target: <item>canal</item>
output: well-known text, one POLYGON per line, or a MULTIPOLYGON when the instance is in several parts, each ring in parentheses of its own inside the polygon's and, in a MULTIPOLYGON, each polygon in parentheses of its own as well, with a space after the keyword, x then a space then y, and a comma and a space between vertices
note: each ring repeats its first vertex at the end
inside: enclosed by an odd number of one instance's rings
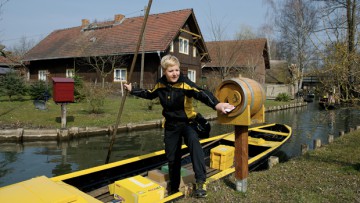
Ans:
MULTIPOLYGON (((106 135, 78 139, 67 142, 59 143, 55 141, 37 142, 26 142, 22 144, 10 143, 0 143, 0 187, 28 179, 37 176, 44 175, 48 177, 52 177, 66 173, 104 164, 107 154, 110 137, 106 135)), ((327 144, 329 135, 334 135, 335 139, 339 136, 340 131, 348 132, 350 128, 354 128, 360 124, 360 109, 342 108, 334 110, 320 110, 315 102, 302 107, 266 113, 266 123, 272 123, 274 122, 286 124, 292 127, 293 131, 293 136, 281 149, 280 154, 285 159, 301 155, 301 145, 304 144, 308 145, 309 149, 313 149, 313 140, 320 139, 322 144, 327 144)), ((153 129, 150 130, 118 134, 112 152, 110 162, 120 160, 158 150, 163 149, 163 133, 162 129, 153 129)), ((232 131, 235 127, 220 125, 212 121, 212 130, 211 135, 215 135, 232 131)))

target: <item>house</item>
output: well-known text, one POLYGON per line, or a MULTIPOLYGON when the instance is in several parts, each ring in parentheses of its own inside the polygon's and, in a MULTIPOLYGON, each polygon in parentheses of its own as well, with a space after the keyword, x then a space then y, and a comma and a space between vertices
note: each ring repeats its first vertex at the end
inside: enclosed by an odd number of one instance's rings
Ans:
POLYGON ((286 93, 292 97, 293 99, 294 97, 295 87, 294 83, 296 82, 292 72, 290 64, 287 61, 283 60, 270 60, 270 64, 271 68, 266 70, 266 76, 265 83, 266 81, 265 90, 267 99, 274 99, 281 93, 286 93))
POLYGON ((181 63, 181 68, 182 72, 195 82, 201 77, 201 64, 210 60, 205 43, 200 30, 194 13, 192 9, 186 9, 169 12, 149 15, 145 31, 143 44, 140 48, 132 78, 128 78, 131 64, 135 51, 144 18, 143 16, 128 18, 121 14, 115 15, 114 20, 103 22, 96 22, 90 23, 88 19, 83 19, 81 26, 58 30, 54 31, 41 41, 25 55, 23 59, 28 65, 31 80, 48 80, 52 77, 71 77, 75 74, 80 76, 87 82, 92 82, 100 80, 100 74, 93 69, 90 63, 86 64, 83 59, 89 58, 93 57, 92 61, 93 63, 96 57, 105 57, 109 56, 122 58, 121 62, 115 63, 113 71, 109 66, 103 68, 112 72, 104 78, 107 83, 118 83, 130 80, 129 82, 136 83, 143 81, 144 87, 153 86, 158 78, 162 77, 162 72, 160 62, 161 57, 167 54, 172 54, 178 57, 181 63), (141 55, 143 52, 145 56, 143 78, 141 79, 141 55))
POLYGON ((211 57, 211 62, 203 65, 202 72, 204 77, 208 80, 212 80, 215 78, 219 78, 219 74, 222 80, 223 79, 241 76, 250 78, 257 81, 261 84, 265 84, 265 70, 270 68, 270 58, 268 50, 267 40, 264 38, 258 38, 260 39, 240 40, 222 41, 218 41, 206 42, 206 47, 208 48, 209 54, 211 57))
POLYGON ((292 77, 288 62, 284 60, 270 60, 270 63, 271 69, 267 69, 266 72, 265 82, 268 84, 287 84, 291 83, 291 79, 292 77))
POLYGON ((19 62, 15 59, 13 57, 9 57, 5 52, 1 52, 0 59, 0 76, 12 71, 17 70, 21 72, 21 66, 20 62, 19 62))

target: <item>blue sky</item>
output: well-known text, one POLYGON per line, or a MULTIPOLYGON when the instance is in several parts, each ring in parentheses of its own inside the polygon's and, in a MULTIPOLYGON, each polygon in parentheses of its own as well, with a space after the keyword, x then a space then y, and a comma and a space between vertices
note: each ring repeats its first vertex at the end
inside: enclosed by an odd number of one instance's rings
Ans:
MULTIPOLYGON (((123 14, 127 17, 131 17, 143 15, 142 9, 148 4, 148 0, 11 0, 2 7, 0 26, 0 42, 9 48, 20 41, 18 40, 23 37, 37 41, 45 37, 52 31, 81 25, 81 19, 85 19, 101 21, 113 19, 115 14, 123 14)), ((225 37, 231 39, 239 30, 242 25, 251 26, 255 31, 265 23, 266 11, 267 9, 262 0, 165 0, 153 0, 150 13, 159 13, 190 8, 194 9, 195 15, 203 35, 206 41, 211 41, 211 22, 217 24, 221 23, 225 29, 225 37)))

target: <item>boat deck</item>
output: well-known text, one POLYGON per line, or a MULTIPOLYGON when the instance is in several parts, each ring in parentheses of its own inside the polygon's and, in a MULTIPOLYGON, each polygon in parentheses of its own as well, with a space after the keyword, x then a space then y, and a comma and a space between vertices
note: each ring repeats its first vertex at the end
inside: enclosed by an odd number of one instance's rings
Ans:
MULTIPOLYGON (((113 195, 110 195, 108 186, 103 186, 105 187, 102 187, 93 191, 86 193, 89 195, 103 202, 109 202, 114 199, 113 195)), ((220 172, 220 170, 211 168, 207 165, 206 168, 206 174, 207 178, 212 176, 220 172)), ((187 164, 182 166, 182 167, 192 171, 193 170, 192 165, 191 163, 187 164)), ((148 174, 142 174, 141 175, 145 176, 148 174)), ((206 162, 209 162, 209 160, 206 160, 206 162)), ((166 198, 166 195, 165 196, 166 198)))

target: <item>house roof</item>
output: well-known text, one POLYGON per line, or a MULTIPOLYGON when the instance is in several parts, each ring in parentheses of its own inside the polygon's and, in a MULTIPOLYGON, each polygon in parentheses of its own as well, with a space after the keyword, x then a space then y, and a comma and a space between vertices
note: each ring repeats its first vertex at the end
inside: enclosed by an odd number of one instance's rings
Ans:
POLYGON ((218 41, 206 42, 206 46, 209 52, 209 54, 212 60, 211 63, 206 64, 205 67, 244 67, 260 63, 265 63, 265 68, 268 69, 270 68, 269 61, 269 57, 267 45, 267 39, 263 38, 258 39, 242 40, 218 41))
POLYGON ((266 70, 266 74, 265 81, 266 83, 281 84, 286 84, 290 83, 291 74, 288 67, 289 65, 287 61, 281 60, 270 60, 271 68, 268 70, 266 70))
MULTIPOLYGON (((134 54, 144 18, 143 16, 129 18, 115 19, 120 15, 116 15, 113 21, 90 23, 86 26, 84 25, 67 29, 55 30, 44 39, 26 54, 23 60, 28 61, 50 59, 69 58, 94 56, 113 55, 134 54)), ((145 33, 145 52, 162 52, 166 50, 186 23, 192 24, 191 27, 196 30, 190 30, 201 37, 201 33, 198 26, 192 9, 185 9, 171 12, 149 15, 148 18, 145 33)), ((202 45, 202 50, 204 50, 205 44, 202 36, 202 45)))
POLYGON ((0 55, 0 66, 4 67, 13 66, 19 66, 20 64, 18 60, 19 59, 14 58, 16 57, 9 56, 5 57, 0 55))

